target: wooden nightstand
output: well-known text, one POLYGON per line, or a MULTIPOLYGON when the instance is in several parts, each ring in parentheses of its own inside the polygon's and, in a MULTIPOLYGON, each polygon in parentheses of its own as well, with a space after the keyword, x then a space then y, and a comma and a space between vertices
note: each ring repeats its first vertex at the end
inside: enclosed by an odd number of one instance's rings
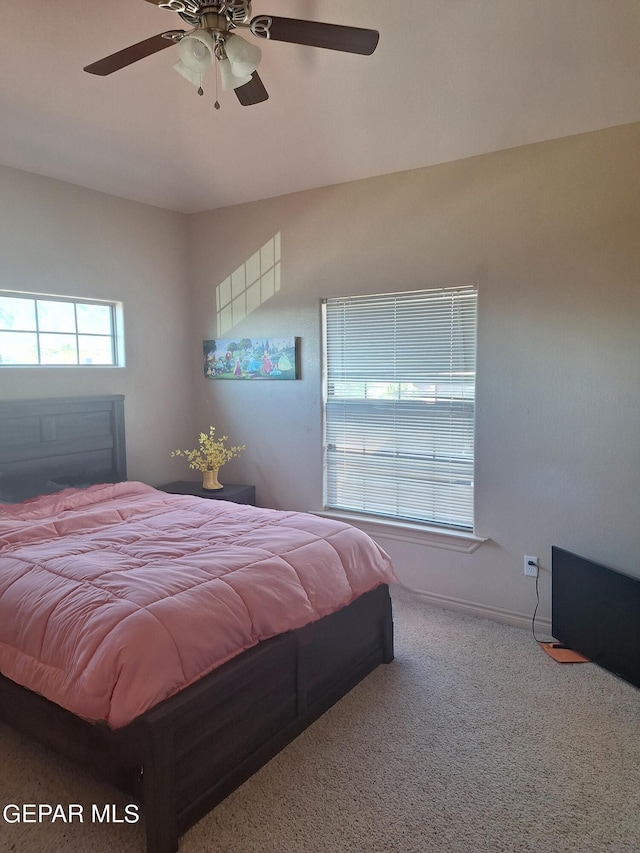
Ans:
POLYGON ((220 490, 204 490, 199 483, 192 481, 176 481, 156 487, 160 490, 172 494, 190 495, 209 499, 229 501, 255 506, 255 486, 243 484, 227 484, 220 490))

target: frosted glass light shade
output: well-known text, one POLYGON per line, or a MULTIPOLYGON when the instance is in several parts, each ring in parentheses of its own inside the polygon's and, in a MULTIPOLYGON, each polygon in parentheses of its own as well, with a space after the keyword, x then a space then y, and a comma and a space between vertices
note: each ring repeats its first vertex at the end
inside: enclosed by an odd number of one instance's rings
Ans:
POLYGON ((238 35, 232 34, 225 39, 225 51, 231 66, 231 70, 234 76, 239 77, 245 77, 252 74, 257 68, 261 60, 262 54, 260 48, 250 43, 238 35))
POLYGON ((184 63, 180 60, 172 66, 174 69, 192 84, 198 87, 202 86, 202 74, 192 70, 184 63))
POLYGON ((182 38, 179 42, 178 49, 180 60, 188 69, 199 74, 203 74, 212 67, 214 59, 214 48, 212 36, 206 30, 199 30, 182 38))
POLYGON ((227 91, 241 87, 251 80, 251 75, 235 76, 232 71, 230 62, 227 58, 219 61, 222 90, 227 91))

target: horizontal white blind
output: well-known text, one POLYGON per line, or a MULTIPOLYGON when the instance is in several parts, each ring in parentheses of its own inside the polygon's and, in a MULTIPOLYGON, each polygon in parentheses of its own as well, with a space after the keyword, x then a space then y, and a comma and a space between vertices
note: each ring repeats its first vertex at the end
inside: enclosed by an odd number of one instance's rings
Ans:
POLYGON ((474 286, 372 296, 331 299, 324 301, 325 365, 325 505, 331 508, 463 528, 473 528, 473 487, 477 294, 474 286))

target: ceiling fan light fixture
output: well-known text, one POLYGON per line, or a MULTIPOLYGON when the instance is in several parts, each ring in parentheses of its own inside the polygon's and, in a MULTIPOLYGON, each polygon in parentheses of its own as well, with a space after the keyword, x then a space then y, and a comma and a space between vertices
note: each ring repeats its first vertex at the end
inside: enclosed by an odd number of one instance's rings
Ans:
MULTIPOLYGON (((241 106, 257 104, 267 100, 269 96, 257 72, 262 56, 261 48, 230 31, 238 27, 247 28, 257 39, 279 41, 364 55, 371 55, 377 47, 380 35, 377 30, 261 14, 251 19, 251 0, 147 0, 151 4, 175 12, 193 28, 187 32, 183 30, 169 30, 130 46, 85 67, 87 73, 106 76, 173 45, 178 47, 179 60, 173 67, 203 94, 202 81, 205 74, 219 61, 224 90, 235 89, 241 106)), ((218 79, 216 70, 216 93, 218 79)))
POLYGON ((251 81, 251 74, 245 75, 234 75, 229 59, 222 59, 219 61, 221 85, 223 91, 228 91, 239 88, 251 81))
POLYGON ((181 63, 193 72, 199 74, 203 74, 212 67, 214 59, 214 45, 212 36, 205 30, 196 30, 195 32, 185 36, 181 39, 178 46, 178 50, 181 63))
POLYGON ((233 75, 237 77, 244 77, 249 76, 257 69, 262 57, 262 51, 258 46, 254 45, 237 35, 231 34, 225 39, 225 51, 230 64, 233 75))

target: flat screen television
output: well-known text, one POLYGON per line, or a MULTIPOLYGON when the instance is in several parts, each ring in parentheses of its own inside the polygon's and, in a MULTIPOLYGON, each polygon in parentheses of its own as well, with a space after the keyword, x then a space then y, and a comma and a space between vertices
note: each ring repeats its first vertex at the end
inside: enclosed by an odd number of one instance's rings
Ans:
POLYGON ((640 579, 617 571, 554 546, 552 550, 552 634, 563 645, 577 652, 636 686, 640 688, 640 579))

